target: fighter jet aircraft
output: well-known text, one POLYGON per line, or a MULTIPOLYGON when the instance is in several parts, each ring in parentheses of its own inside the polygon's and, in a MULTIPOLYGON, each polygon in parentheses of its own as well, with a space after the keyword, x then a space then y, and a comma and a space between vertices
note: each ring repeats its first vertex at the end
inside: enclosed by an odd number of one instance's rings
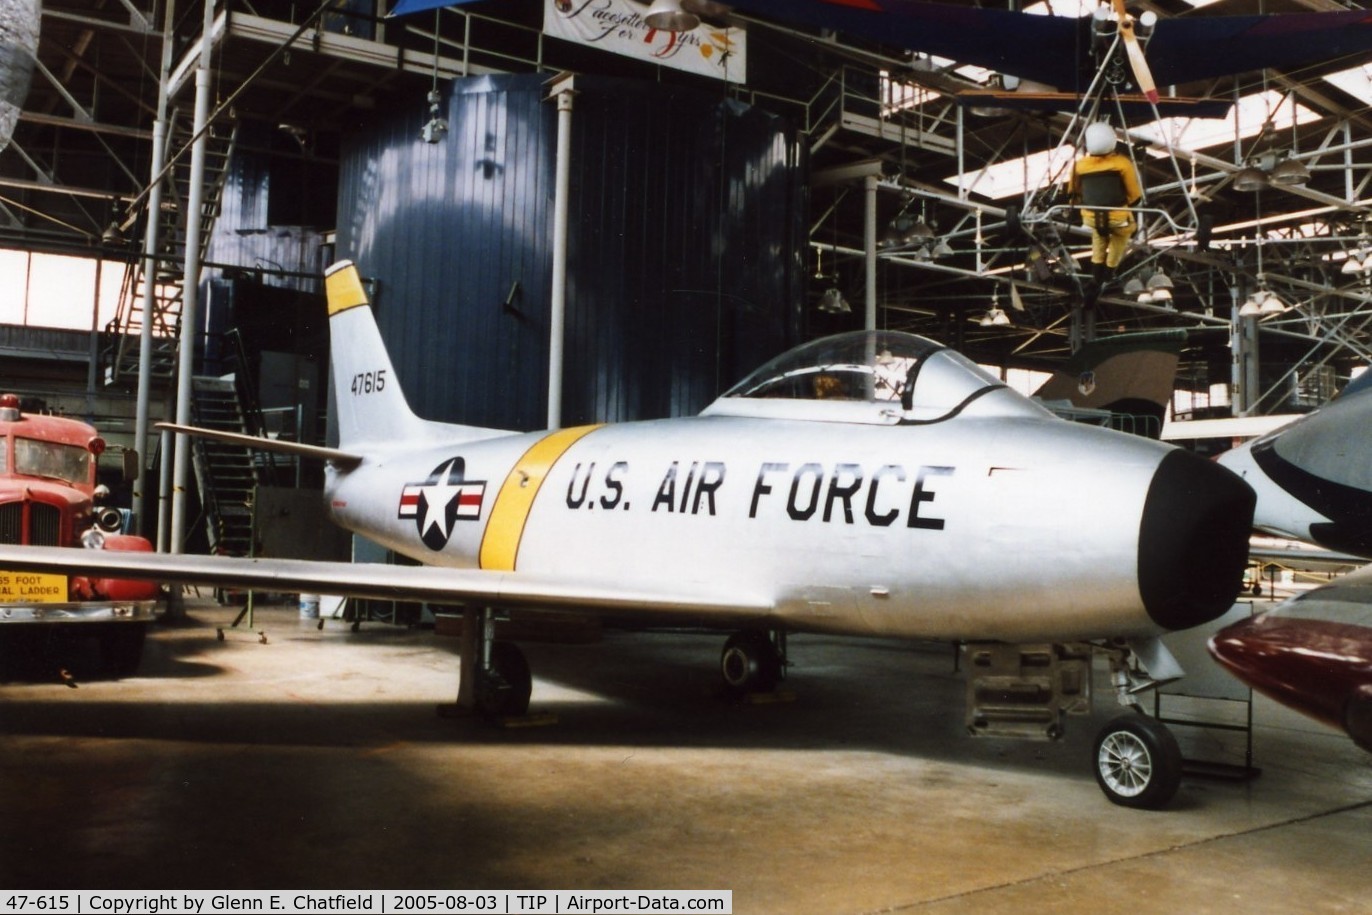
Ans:
POLYGON ((1368 431, 1372 424, 1372 375, 1364 375, 1319 409, 1283 427, 1221 455, 1219 461, 1242 476, 1258 493, 1254 525, 1266 533, 1311 543, 1333 550, 1372 559, 1372 467, 1368 463, 1368 431))
MULTIPOLYGON (((1210 652, 1221 664, 1253 688, 1317 720, 1346 731, 1361 747, 1372 751, 1372 569, 1366 568, 1293 598, 1273 610, 1222 629, 1209 642, 1210 652)), ((1258 493, 1254 524, 1263 531, 1368 558, 1372 556, 1372 474, 1367 465, 1369 420, 1372 416, 1372 376, 1364 375, 1318 410, 1221 456, 1219 461, 1242 475, 1258 493)))
MULTIPOLYGON (((430 567, 0 548, 0 569, 100 568, 104 575, 136 572, 166 580, 465 604, 475 608, 573 609, 650 624, 686 622, 733 630, 721 656, 722 677, 729 692, 771 689, 784 674, 786 633, 821 632, 970 643, 969 731, 1059 736, 1063 714, 1089 712, 1092 652, 1108 657, 1122 702, 1136 706, 1133 691, 1178 674, 1156 636, 1212 620, 1228 610, 1242 584, 1253 492, 1226 469, 1157 442, 1060 420, 945 346, 904 333, 856 332, 807 343, 763 366, 694 417, 521 433, 426 421, 412 413, 376 325, 359 271, 346 260, 326 273, 340 444, 333 450, 210 432, 205 434, 328 460, 324 496, 337 523, 430 567)), ((1175 793, 1181 773, 1176 743, 1161 725, 1133 711, 1101 730, 1092 767, 1111 801, 1129 806, 1160 807, 1175 793)), ((477 673, 474 703, 492 717, 522 713, 529 704, 531 676, 521 652, 481 631, 463 666, 477 673)))

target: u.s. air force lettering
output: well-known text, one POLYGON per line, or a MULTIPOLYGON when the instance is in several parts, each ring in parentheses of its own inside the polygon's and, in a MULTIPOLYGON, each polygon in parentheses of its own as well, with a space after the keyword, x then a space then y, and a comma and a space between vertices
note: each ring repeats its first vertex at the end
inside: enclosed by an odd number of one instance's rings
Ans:
POLYGON ((417 532, 425 546, 434 551, 440 551, 447 545, 456 520, 480 520, 486 482, 465 480, 465 460, 460 457, 454 457, 435 468, 424 482, 407 484, 403 487, 399 502, 397 517, 415 519, 417 532))
MULTIPOLYGON (((890 527, 903 517, 906 528, 943 530, 946 519, 932 516, 926 505, 937 498, 929 478, 953 475, 954 466, 920 465, 912 472, 899 464, 885 464, 869 469, 858 463, 840 462, 829 465, 818 462, 763 462, 746 478, 752 480, 747 512, 750 519, 784 511, 784 516, 802 522, 817 519, 825 523, 866 524, 876 527, 890 527)), ((724 461, 672 461, 665 470, 653 473, 657 482, 649 512, 717 516, 729 471, 724 461)), ((632 502, 625 496, 632 474, 629 461, 614 461, 603 471, 593 462, 574 464, 566 492, 565 507, 575 510, 630 510, 632 502)))

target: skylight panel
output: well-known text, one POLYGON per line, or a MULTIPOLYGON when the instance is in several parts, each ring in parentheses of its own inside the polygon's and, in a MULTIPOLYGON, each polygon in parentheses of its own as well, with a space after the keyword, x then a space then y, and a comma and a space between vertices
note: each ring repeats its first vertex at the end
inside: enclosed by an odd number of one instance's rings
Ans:
POLYGON ((1055 148, 967 172, 960 182, 958 174, 944 179, 945 183, 958 187, 966 187, 969 191, 997 200, 1024 194, 1027 189, 1040 187, 1053 182, 1064 180, 1076 155, 1076 149, 1065 144, 1055 148))
POLYGON ((1081 18, 1091 15, 1099 4, 1099 0, 1042 0, 1023 9, 1023 13, 1035 15, 1049 15, 1067 18, 1081 18))
POLYGON ((899 111, 916 109, 941 97, 941 93, 918 84, 893 77, 889 71, 882 70, 880 74, 879 89, 882 101, 882 117, 890 117, 899 111))
POLYGON ((1372 74, 1369 74, 1369 65, 1361 65, 1343 71, 1325 76, 1323 79, 1348 94, 1358 99, 1365 105, 1372 105, 1372 74))
MULTIPOLYGON (((1259 134, 1270 119, 1275 130, 1289 129, 1292 125, 1291 98, 1273 89, 1242 97, 1224 119, 1173 117, 1130 129, 1132 135, 1160 144, 1171 143, 1176 149, 1197 151, 1241 139, 1248 139, 1259 134)), ((1295 102, 1296 123, 1304 124, 1319 120, 1321 115, 1305 106, 1295 102)), ((1154 150, 1153 155, 1164 156, 1165 152, 1154 150)))

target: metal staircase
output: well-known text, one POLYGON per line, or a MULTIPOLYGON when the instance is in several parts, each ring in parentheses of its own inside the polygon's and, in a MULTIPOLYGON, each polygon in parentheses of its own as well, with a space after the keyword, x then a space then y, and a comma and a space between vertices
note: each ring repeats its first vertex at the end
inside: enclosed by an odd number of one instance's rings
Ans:
MULTIPOLYGON (((211 553, 243 556, 250 555, 252 530, 252 501, 258 478, 253 454, 244 447, 192 435, 192 458, 211 553)), ((249 432, 235 382, 232 376, 224 378, 196 377, 192 378, 192 412, 195 424, 203 428, 238 433, 249 432)))
MULTIPOLYGON (((151 323, 153 344, 149 367, 152 378, 170 379, 177 365, 177 340, 182 311, 184 266, 190 184, 191 154, 187 152, 179 158, 165 180, 161 211, 149 217, 159 219, 158 245, 151 278, 141 257, 127 267, 116 316, 106 328, 106 337, 101 356, 105 384, 110 385, 137 379, 139 367, 140 336, 145 323, 151 323), (150 282, 153 293, 151 313, 145 313, 144 298, 150 282)), ((199 247, 203 264, 215 223, 221 211, 225 177, 237 136, 237 121, 214 125, 208 130, 200 224, 199 247)), ((184 149, 192 137, 191 121, 185 114, 172 115, 168 151, 184 149)))

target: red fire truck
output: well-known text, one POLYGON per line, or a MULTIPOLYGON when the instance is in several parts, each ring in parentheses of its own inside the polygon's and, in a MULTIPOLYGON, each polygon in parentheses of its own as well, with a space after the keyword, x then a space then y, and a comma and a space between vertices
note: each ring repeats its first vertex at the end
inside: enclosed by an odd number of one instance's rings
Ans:
MULTIPOLYGON (((0 543, 84 547, 88 549, 151 551, 153 546, 143 537, 121 533, 124 516, 116 509, 99 505, 109 496, 107 487, 97 484, 97 463, 106 446, 93 427, 77 420, 22 412, 17 395, 0 393, 0 543)), ((147 627, 155 611, 160 587, 151 582, 0 570, 0 679, 7 674, 6 668, 32 666, 37 656, 57 657, 75 651, 78 660, 62 664, 116 677, 130 675, 140 662, 147 627)))

